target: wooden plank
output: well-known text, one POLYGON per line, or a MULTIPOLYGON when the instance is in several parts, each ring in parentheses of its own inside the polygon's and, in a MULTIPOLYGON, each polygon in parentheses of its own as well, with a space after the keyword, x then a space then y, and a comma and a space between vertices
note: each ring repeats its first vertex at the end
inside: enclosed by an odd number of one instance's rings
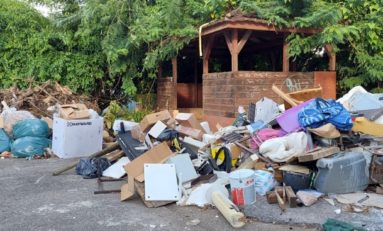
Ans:
MULTIPOLYGON (((278 204, 282 212, 284 212, 286 209, 286 204, 282 198, 277 191, 277 189, 274 190, 277 200, 278 204)), ((282 188, 282 195, 284 195, 285 191, 284 193, 284 188, 282 188)))
POLYGON ((285 189, 288 203, 290 208, 294 208, 297 207, 297 197, 293 190, 291 186, 286 186, 285 189))
POLYGON ((275 186, 275 190, 267 192, 266 194, 267 202, 270 204, 274 204, 278 203, 277 198, 275 191, 276 189, 278 193, 281 197, 283 194, 283 188, 281 186, 277 186, 276 188, 275 186))
POLYGON ((283 52, 282 57, 283 55, 283 61, 282 66, 283 72, 289 72, 289 60, 288 51, 289 45, 286 40, 285 40, 283 44, 283 52))
POLYGON ((238 30, 236 29, 234 29, 231 34, 232 49, 231 58, 231 67, 232 65, 231 71, 238 71, 238 53, 239 55, 238 48, 238 30))
POLYGON ((292 106, 296 106, 297 104, 292 98, 281 90, 275 85, 273 83, 272 88, 273 92, 275 93, 284 100, 292 106))
POLYGON ((303 155, 298 156, 298 161, 301 162, 305 162, 317 160, 325 157, 330 156, 339 152, 341 152, 340 151, 339 147, 327 147, 329 148, 324 148, 303 154, 303 155))
POLYGON ((209 72, 209 60, 211 52, 215 37, 215 35, 213 35, 209 37, 207 42, 205 43, 203 51, 204 51, 203 56, 203 74, 208 74, 209 72))
POLYGON ((251 30, 247 30, 241 39, 238 44, 238 53, 240 53, 243 48, 248 40, 252 33, 252 31, 251 30))
POLYGON ((226 30, 223 34, 224 34, 225 40, 228 48, 231 54, 233 53, 233 48, 231 39, 229 34, 226 30))
POLYGON ((313 34, 318 33, 322 31, 321 29, 305 28, 278 28, 273 25, 268 25, 267 22, 256 22, 248 20, 239 21, 239 20, 234 21, 224 20, 226 21, 219 22, 215 24, 209 25, 203 28, 202 32, 202 36, 204 36, 218 32, 227 29, 243 29, 259 31, 268 31, 279 32, 300 33, 313 34))

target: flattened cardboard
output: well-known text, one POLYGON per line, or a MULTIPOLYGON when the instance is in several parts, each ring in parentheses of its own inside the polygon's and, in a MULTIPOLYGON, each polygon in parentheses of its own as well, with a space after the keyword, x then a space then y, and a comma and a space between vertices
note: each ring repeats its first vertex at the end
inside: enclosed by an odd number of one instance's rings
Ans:
POLYGON ((232 159, 238 159, 240 156, 241 152, 241 148, 239 147, 234 143, 230 143, 225 146, 229 149, 232 155, 232 159))
POLYGON ((200 131, 204 131, 203 127, 200 124, 194 115, 195 114, 189 113, 178 113, 175 117, 175 118, 179 124, 185 127, 189 127, 200 130, 200 131))
POLYGON ((280 167, 279 170, 283 171, 292 172, 300 173, 305 174, 310 174, 310 172, 311 172, 309 168, 305 167, 306 166, 294 165, 287 164, 285 165, 280 167))
POLYGON ((125 201, 134 196, 135 192, 134 181, 134 177, 128 175, 128 183, 122 185, 121 189, 120 198, 121 201, 125 201))
POLYGON ((181 125, 180 125, 176 127, 176 131, 178 131, 179 132, 181 136, 189 136, 200 141, 202 141, 203 133, 201 130, 196 129, 189 127, 185 127, 181 125))
POLYGON ((161 163, 165 161, 174 154, 172 152, 170 149, 166 143, 167 142, 164 142, 154 147, 135 159, 131 162, 124 166, 124 168, 128 175, 133 177, 140 182, 144 182, 144 164, 149 163, 161 163))
POLYGON ((68 120, 79 119, 88 119, 90 118, 90 114, 86 105, 82 104, 68 104, 64 105, 60 105, 59 112, 59 116, 64 119, 68 120))
POLYGON ((139 125, 142 132, 147 132, 150 128, 153 125, 158 121, 163 121, 165 122, 171 118, 171 116, 168 110, 164 110, 159 112, 146 115, 141 121, 139 125))
POLYGON ((167 146, 166 142, 162 142, 164 143, 159 144, 135 159, 123 167, 128 175, 128 184, 123 185, 121 189, 121 201, 127 200, 133 196, 135 192, 134 183, 135 179, 140 182, 144 182, 144 163, 162 163, 172 156, 173 154, 169 147, 167 146))

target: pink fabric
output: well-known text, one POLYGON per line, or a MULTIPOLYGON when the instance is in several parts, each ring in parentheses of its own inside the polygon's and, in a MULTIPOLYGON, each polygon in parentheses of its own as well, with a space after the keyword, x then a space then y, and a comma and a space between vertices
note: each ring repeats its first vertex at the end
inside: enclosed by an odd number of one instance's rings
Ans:
POLYGON ((270 139, 285 136, 287 133, 282 129, 276 129, 268 128, 264 128, 255 133, 251 138, 251 140, 250 144, 252 149, 254 150, 258 149, 261 144, 265 141, 270 139))

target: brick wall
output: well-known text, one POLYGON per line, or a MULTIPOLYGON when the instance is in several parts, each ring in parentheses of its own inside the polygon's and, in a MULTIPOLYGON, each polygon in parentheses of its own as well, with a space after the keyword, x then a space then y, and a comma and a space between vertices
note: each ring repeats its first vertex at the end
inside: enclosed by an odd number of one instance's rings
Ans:
POLYGON ((173 78, 171 77, 163 77, 161 78, 157 78, 157 106, 159 110, 167 109, 169 110, 173 110, 177 109, 177 93, 174 86, 173 78))
POLYGON ((231 117, 236 117, 237 107, 241 105, 246 107, 252 102, 256 102, 263 97, 267 97, 272 99, 278 103, 282 103, 281 98, 276 95, 271 89, 272 84, 275 84, 287 93, 288 91, 284 83, 285 79, 288 78, 299 81, 302 89, 313 87, 314 83, 314 74, 311 72, 292 72, 288 73, 278 72, 264 72, 241 71, 237 72, 211 73, 203 75, 203 107, 204 115, 210 116, 231 117))

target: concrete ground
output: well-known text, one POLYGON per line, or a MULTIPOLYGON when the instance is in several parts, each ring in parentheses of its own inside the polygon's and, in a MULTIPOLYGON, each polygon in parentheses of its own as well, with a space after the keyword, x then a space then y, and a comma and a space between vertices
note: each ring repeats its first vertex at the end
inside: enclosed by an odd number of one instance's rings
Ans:
MULTIPOLYGON (((202 209, 195 207, 182 207, 171 205, 158 208, 146 208, 139 198, 126 202, 119 202, 119 194, 110 194, 94 195, 93 191, 98 189, 96 179, 83 179, 72 170, 55 177, 51 175, 53 171, 73 161, 71 160, 52 159, 44 160, 5 159, 0 161, 0 230, 79 230, 84 231, 89 230, 93 231, 110 229, 115 230, 234 230, 215 208, 202 209), (198 219, 199 223, 195 225, 190 221, 198 219)), ((240 230, 320 230, 320 225, 324 217, 334 215, 326 213, 334 213, 333 208, 322 211, 323 207, 301 208, 288 211, 289 215, 281 215, 277 206, 267 204, 260 196, 254 207, 248 208, 246 213, 258 219, 249 219, 248 224, 240 230), (319 219, 315 220, 314 214, 321 214, 319 219)), ((375 229, 368 224, 364 225, 370 230, 383 230, 383 219, 381 211, 380 214, 366 214, 362 223, 372 222, 374 226, 380 225, 375 229)), ((349 215, 351 219, 361 219, 362 215, 349 215)), ((109 183, 106 188, 118 188, 118 185, 109 183)), ((339 218, 349 217, 345 215, 339 218)))

